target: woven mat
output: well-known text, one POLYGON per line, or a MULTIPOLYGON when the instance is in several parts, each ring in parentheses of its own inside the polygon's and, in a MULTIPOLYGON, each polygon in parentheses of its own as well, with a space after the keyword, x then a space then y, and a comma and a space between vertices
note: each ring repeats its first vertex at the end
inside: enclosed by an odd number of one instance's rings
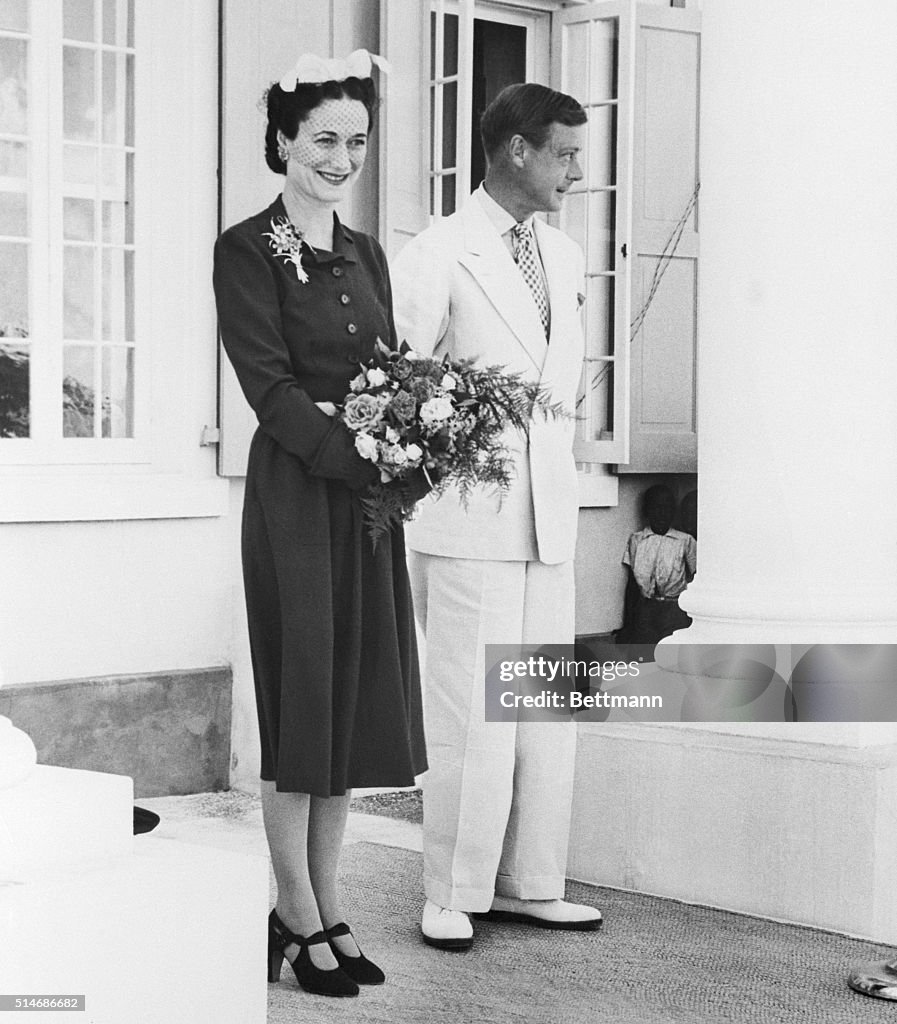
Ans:
POLYGON ((419 920, 423 903, 420 853, 360 842, 345 848, 341 864, 345 910, 362 947, 388 974, 385 986, 363 988, 358 998, 334 999, 310 995, 300 990, 285 964, 282 983, 269 986, 268 1024, 328 1024, 332 1021, 393 1024, 715 1024, 726 1021, 756 1024, 897 1024, 897 1005, 854 994, 844 985, 845 972, 856 962, 893 957, 893 949, 812 930, 569 882, 567 898, 596 906, 605 914, 605 928, 597 933, 557 933, 520 925, 477 923, 474 948, 457 954, 430 949, 419 938, 419 920))

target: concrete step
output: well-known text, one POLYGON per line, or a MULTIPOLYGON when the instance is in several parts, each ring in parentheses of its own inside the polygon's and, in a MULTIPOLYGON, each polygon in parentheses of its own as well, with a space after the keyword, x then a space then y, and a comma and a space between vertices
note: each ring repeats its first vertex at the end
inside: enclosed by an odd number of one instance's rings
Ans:
POLYGON ((22 882, 45 876, 48 871, 72 868, 130 853, 133 843, 133 786, 130 777, 95 772, 36 765, 26 779, 0 791, 0 880, 22 882))

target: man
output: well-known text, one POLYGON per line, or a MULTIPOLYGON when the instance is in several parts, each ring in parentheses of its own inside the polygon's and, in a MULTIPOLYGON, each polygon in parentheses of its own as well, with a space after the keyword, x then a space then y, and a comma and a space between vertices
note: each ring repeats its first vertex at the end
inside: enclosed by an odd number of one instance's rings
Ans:
MULTIPOLYGON (((546 927, 586 930, 600 926, 599 911, 563 901, 575 750, 575 728, 571 722, 484 722, 485 644, 574 643, 573 559, 578 511, 576 471, 572 456, 573 419, 535 418, 528 438, 510 435, 516 475, 507 494, 478 490, 465 505, 454 490, 427 502, 406 532, 416 613, 426 636, 425 721, 430 769, 424 779, 424 882, 427 899, 421 924, 424 940, 440 949, 468 948, 474 937, 469 912, 546 927)), ((499 364, 549 388, 572 413, 584 354, 579 310, 583 275, 582 250, 563 233, 533 218, 534 212, 559 210, 567 189, 582 177, 579 161, 586 113, 573 98, 536 84, 507 87, 482 114, 481 133, 487 160, 487 177, 463 210, 433 225, 402 249, 392 275, 398 336, 422 353, 474 359, 481 365, 499 364)))

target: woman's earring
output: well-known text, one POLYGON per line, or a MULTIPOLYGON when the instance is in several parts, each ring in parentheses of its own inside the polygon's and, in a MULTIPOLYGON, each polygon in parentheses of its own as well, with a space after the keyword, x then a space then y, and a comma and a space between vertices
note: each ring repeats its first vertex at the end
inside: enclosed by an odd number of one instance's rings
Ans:
POLYGON ((281 141, 278 144, 277 152, 279 160, 284 164, 287 163, 289 156, 289 150, 285 143, 281 141))

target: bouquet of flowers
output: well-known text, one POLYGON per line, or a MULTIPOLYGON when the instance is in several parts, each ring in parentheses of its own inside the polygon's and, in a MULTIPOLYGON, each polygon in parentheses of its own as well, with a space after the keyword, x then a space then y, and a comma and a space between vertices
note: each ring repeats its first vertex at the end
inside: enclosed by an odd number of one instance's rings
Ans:
POLYGON ((422 484, 440 495, 450 483, 456 485, 464 501, 474 486, 487 484, 505 490, 511 485, 513 469, 510 454, 502 435, 509 426, 526 433, 535 409, 556 418, 570 415, 540 384, 523 380, 519 374, 507 373, 501 366, 475 367, 472 360, 437 359, 421 356, 404 343, 394 352, 378 340, 374 357, 350 383, 350 390, 337 414, 354 435, 357 452, 380 468, 380 482, 373 485, 362 499, 364 518, 374 544, 397 523, 411 518, 422 484))

